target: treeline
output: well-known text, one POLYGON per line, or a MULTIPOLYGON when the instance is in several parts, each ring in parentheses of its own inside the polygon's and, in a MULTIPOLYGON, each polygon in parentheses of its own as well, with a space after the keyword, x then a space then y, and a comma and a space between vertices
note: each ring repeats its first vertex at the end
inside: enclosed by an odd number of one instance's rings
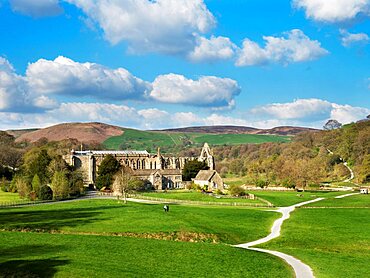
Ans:
MULTIPOLYGON (((348 162, 349 166, 354 170, 355 176, 354 182, 361 184, 370 182, 370 120, 347 125, 335 130, 304 133, 298 135, 289 143, 267 143, 258 145, 254 144, 231 146, 222 146, 213 148, 217 169, 224 177, 228 175, 247 176, 247 182, 261 187, 271 185, 279 185, 287 187, 297 187, 316 186, 321 183, 341 181, 350 176, 348 169, 344 166, 341 158, 348 162)), ((192 155, 196 153, 195 149, 183 151, 183 155, 192 155)))
MULTIPOLYGON (((83 180, 82 174, 78 171, 74 171, 65 161, 62 156, 66 154, 72 149, 76 149, 80 148, 81 143, 74 139, 71 139, 58 142, 49 142, 44 138, 34 143, 16 143, 14 137, 4 132, 0 132, 0 186, 2 191, 9 192, 18 192, 21 197, 32 200, 64 199, 69 197, 81 195, 84 191, 83 180)), ((101 148, 96 143, 86 147, 96 149, 101 148)))

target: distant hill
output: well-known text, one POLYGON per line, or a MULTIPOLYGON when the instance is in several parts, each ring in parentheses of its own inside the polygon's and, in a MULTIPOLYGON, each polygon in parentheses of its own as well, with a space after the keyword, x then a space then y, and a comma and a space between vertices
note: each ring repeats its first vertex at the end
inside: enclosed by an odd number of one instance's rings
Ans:
POLYGON ((317 129, 301 127, 283 126, 270 129, 259 129, 250 127, 240 126, 231 126, 225 125, 227 126, 202 126, 194 127, 176 128, 172 129, 156 130, 162 132, 169 132, 192 133, 196 133, 219 134, 253 134, 274 135, 287 135, 285 136, 294 135, 303 132, 318 131, 317 129))
POLYGON ((260 129, 242 126, 206 126, 169 129, 157 131, 144 131, 119 127, 106 124, 93 122, 94 123, 65 123, 41 129, 25 130, 12 130, 7 132, 16 137, 16 142, 20 142, 24 141, 35 142, 45 137, 48 141, 59 141, 67 139, 77 139, 78 141, 87 143, 91 142, 102 143, 106 148, 113 149, 145 149, 149 151, 155 152, 157 147, 161 147, 162 151, 167 152, 173 152, 177 149, 189 146, 201 146, 205 141, 214 146, 221 145, 256 144, 271 142, 290 142, 290 136, 306 131, 315 131, 315 129, 296 127, 278 127, 270 129, 260 129))
POLYGON ((35 142, 42 138, 46 138, 50 141, 60 141, 66 139, 76 139, 81 142, 93 142, 102 143, 107 139, 113 136, 118 136, 123 134, 122 128, 115 126, 105 124, 101 123, 64 123, 42 129, 35 130, 28 132, 24 131, 8 131, 9 134, 17 134, 21 133, 21 135, 17 137, 16 142, 20 142, 25 141, 35 142))

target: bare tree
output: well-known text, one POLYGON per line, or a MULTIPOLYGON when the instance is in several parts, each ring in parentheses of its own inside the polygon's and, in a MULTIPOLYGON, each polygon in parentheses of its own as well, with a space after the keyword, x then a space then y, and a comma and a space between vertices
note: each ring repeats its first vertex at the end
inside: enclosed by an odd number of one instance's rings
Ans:
POLYGON ((127 202, 127 195, 135 189, 135 179, 132 177, 131 172, 132 172, 130 168, 128 167, 123 167, 123 165, 117 173, 116 173, 113 185, 113 190, 117 195, 118 200, 120 196, 122 196, 126 205, 127 202))
POLYGON ((336 120, 332 119, 331 119, 329 120, 328 120, 324 126, 323 125, 324 130, 332 130, 337 129, 342 127, 342 124, 336 120))

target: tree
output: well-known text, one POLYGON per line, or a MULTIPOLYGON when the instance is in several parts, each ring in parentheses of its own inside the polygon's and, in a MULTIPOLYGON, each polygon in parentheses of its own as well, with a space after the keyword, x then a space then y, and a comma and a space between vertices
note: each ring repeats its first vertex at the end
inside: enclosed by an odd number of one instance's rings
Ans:
POLYGON ((36 174, 40 177, 41 183, 47 183, 49 179, 48 174, 48 167, 51 160, 51 158, 48 154, 48 152, 44 149, 34 148, 25 154, 24 159, 24 164, 23 164, 27 175, 29 179, 30 182, 36 174))
POLYGON ((191 160, 193 161, 189 161, 186 163, 185 164, 182 173, 184 182, 185 181, 191 181, 191 179, 196 177, 196 176, 200 170, 205 170, 209 169, 208 164, 207 166, 206 162, 201 162, 197 160, 191 160))
POLYGON ((52 178, 51 187, 51 188, 53 192, 53 199, 63 199, 69 197, 69 185, 68 180, 65 173, 63 172, 55 172, 52 178))
POLYGON ((131 175, 130 171, 131 169, 127 167, 121 167, 121 169, 116 173, 115 178, 113 185, 113 191, 117 193, 117 197, 121 196, 124 198, 124 202, 126 205, 127 201, 127 195, 135 189, 135 188, 138 184, 134 178, 131 175))
POLYGON ((31 192, 31 186, 25 178, 20 176, 18 176, 14 178, 14 181, 18 192, 20 196, 20 197, 24 198, 28 198, 31 192))
POLYGON ((331 130, 338 129, 342 127, 342 124, 336 120, 332 119, 331 119, 326 122, 326 123, 323 127, 324 130, 331 130))
POLYGON ((118 161, 111 155, 107 155, 103 160, 100 165, 98 171, 98 177, 96 181, 95 186, 99 189, 100 189, 105 186, 106 187, 110 187, 112 184, 115 173, 120 169, 120 165, 118 161))
POLYGON ((32 191, 36 193, 37 197, 41 186, 41 182, 39 177, 36 173, 34 177, 33 177, 31 185, 32 185, 32 191))

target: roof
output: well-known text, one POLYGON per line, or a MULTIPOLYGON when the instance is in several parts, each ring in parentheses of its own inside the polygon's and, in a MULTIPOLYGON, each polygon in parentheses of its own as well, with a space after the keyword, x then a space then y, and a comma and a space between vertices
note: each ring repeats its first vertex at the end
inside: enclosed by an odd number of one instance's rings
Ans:
POLYGON ((217 172, 214 170, 200 170, 197 175, 194 179, 195 180, 210 181, 215 174, 217 172))
POLYGON ((109 155, 107 154, 114 155, 149 155, 149 154, 146 150, 144 151, 129 150, 119 151, 106 150, 96 151, 92 151, 89 150, 85 151, 74 151, 73 153, 76 155, 109 155))

